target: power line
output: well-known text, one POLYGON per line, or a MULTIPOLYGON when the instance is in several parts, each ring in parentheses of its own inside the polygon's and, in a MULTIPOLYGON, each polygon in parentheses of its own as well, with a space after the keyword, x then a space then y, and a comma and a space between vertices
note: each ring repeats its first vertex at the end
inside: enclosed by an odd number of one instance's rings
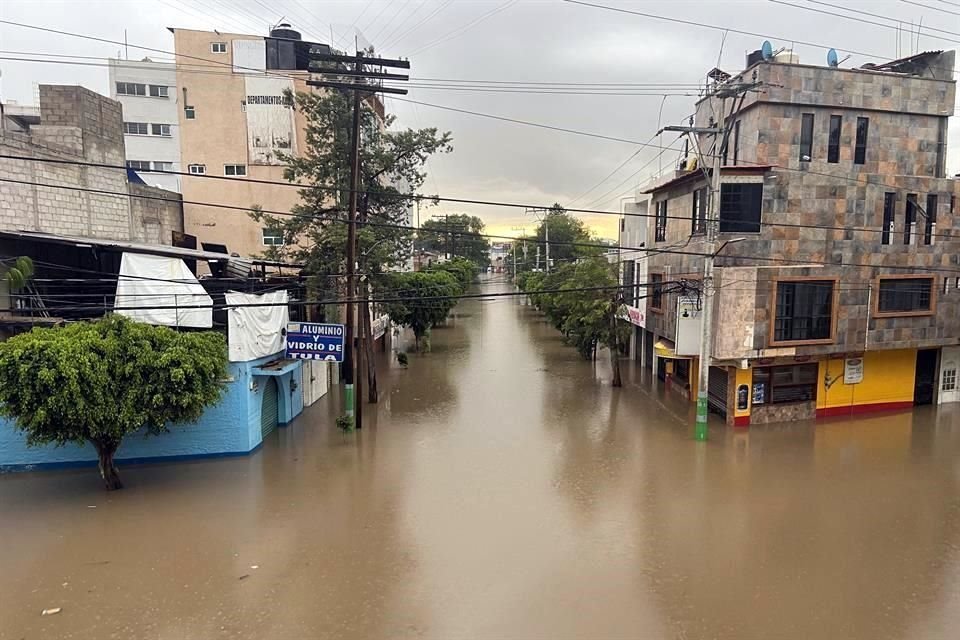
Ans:
MULTIPOLYGON (((190 201, 177 198, 164 198, 157 196, 135 195, 128 193, 91 189, 69 185, 46 184, 5 178, 0 178, 0 182, 6 182, 45 187, 77 190, 123 197, 147 199, 211 207, 251 211, 251 207, 244 207, 198 201, 190 201)), ((311 189, 335 193, 349 193, 351 189, 343 187, 327 187, 257 179, 210 175, 194 175, 187 172, 157 169, 143 172, 190 177, 199 179, 222 180, 273 185, 307 190, 311 189)), ((397 194, 397 200, 434 201, 515 208, 549 208, 542 205, 461 198, 442 197, 438 195, 397 194)), ((126 171, 126 166, 84 161, 34 157, 0 153, 0 159, 52 164, 83 166, 121 170, 126 171)), ((811 225, 807 224, 761 221, 759 225, 764 226, 805 229, 817 229, 831 231, 851 231, 875 233, 884 233, 882 228, 830 225, 811 225)), ((655 218, 657 214, 612 211, 584 208, 563 208, 570 213, 576 213, 651 218, 655 218)), ((951 239, 960 239, 951 233, 935 233, 932 237, 951 239)), ((271 215, 298 216, 290 212, 261 210, 271 215)), ((669 215, 665 219, 690 221, 690 217, 669 215)), ((368 195, 387 195, 360 189, 358 193, 368 195)), ((878 186, 887 186, 882 184, 868 183, 878 186)), ((903 187, 893 187, 902 191, 903 187)), ((823 174, 832 177, 842 177, 823 174)))
MULTIPOLYGON (((567 3, 598 9, 644 17, 687 25, 740 34, 758 38, 771 39, 824 49, 835 48, 828 45, 788 37, 776 36, 712 24, 677 18, 633 10, 585 2, 581 0, 561 0, 567 3)), ((841 49, 845 52, 871 58, 878 58, 882 59, 888 56, 847 49, 841 49)), ((956 74, 957 70, 949 69, 952 73, 956 74)), ((942 66, 941 69, 949 70, 942 66)))
POLYGON ((447 1, 440 5, 419 22, 400 34, 391 41, 383 44, 386 46, 394 46, 403 41, 406 37, 431 20, 437 15, 448 7, 453 3, 453 0, 445 0, 447 1))
MULTIPOLYGON (((780 5, 787 6, 825 15, 843 18, 849 20, 899 31, 900 27, 883 23, 847 15, 822 9, 794 4, 783 0, 768 0, 769 2, 780 5)), ((927 37, 953 43, 960 43, 960 41, 927 33, 927 37)), ((904 22, 891 18, 886 18, 884 19, 904 22)), ((878 14, 868 14, 872 16, 878 14)))
MULTIPOLYGON (((723 257, 726 259, 749 260, 778 263, 808 265, 814 262, 818 265, 867 267, 873 269, 897 269, 915 272, 952 273, 960 273, 960 269, 948 269, 903 265, 879 265, 867 263, 822 260, 809 258, 801 260, 763 256, 735 255, 723 257)), ((220 204, 186 201, 144 195, 140 195, 72 186, 40 183, 4 178, 0 178, 1 182, 62 189, 123 197, 156 200, 234 210, 250 212, 250 208, 220 204)), ((647 253, 651 252, 706 257, 713 254, 701 252, 670 250, 641 247, 627 247, 620 245, 551 241, 554 245, 577 246, 585 246, 604 249, 623 249, 647 253)), ((347 223, 341 218, 330 218, 285 212, 260 210, 264 213, 272 215, 315 218, 340 223, 347 223)), ((357 225, 377 226, 413 230, 411 226, 364 221, 357 225)), ((492 237, 515 240, 513 237, 463 232, 462 236, 492 237)), ((788 225, 780 223, 765 223, 771 225, 808 227, 820 229, 830 229, 826 227, 806 225, 788 225)), ((618 214, 614 212, 604 212, 616 215, 633 215, 639 217, 655 217, 655 214, 618 214)), ((416 198, 431 199, 423 196, 412 196, 416 198)), ((688 220, 688 218, 672 216, 679 219, 688 220)), ((529 206, 512 204, 507 206, 529 206)))
POLYGON ((490 17, 507 9, 516 4, 519 0, 507 0, 507 1, 460 27, 449 32, 442 36, 416 48, 408 55, 415 55, 444 42, 448 41, 454 37, 460 35, 490 17))
MULTIPOLYGON (((960 16, 960 12, 953 11, 923 4, 910 0, 900 0, 905 3, 940 12, 948 14, 960 16)), ((944 0, 937 0, 945 4, 960 7, 960 4, 955 3, 951 2, 947 2, 944 0)))
MULTIPOLYGON (((829 7, 846 11, 852 13, 888 20, 903 25, 907 22, 902 19, 850 8, 817 0, 805 0, 810 3, 829 7)), ((945 33, 951 35, 960 35, 960 32, 949 31, 929 26, 922 26, 918 25, 918 28, 945 33)))

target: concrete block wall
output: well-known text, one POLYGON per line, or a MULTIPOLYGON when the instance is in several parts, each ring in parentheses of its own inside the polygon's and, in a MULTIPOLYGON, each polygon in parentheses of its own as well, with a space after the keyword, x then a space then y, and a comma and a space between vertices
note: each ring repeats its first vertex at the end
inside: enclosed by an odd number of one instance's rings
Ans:
POLYGON ((183 232, 183 213, 182 196, 178 193, 135 183, 128 183, 128 191, 133 196, 147 196, 130 198, 131 218, 131 240, 153 244, 171 244, 173 231, 183 232))

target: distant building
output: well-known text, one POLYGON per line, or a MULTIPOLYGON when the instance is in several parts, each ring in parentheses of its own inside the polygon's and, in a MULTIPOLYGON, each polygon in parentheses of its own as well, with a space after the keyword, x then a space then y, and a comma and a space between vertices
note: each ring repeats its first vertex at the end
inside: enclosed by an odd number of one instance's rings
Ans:
POLYGON ((646 330, 647 295, 647 259, 646 252, 642 250, 647 244, 647 216, 650 206, 650 196, 638 192, 632 201, 623 201, 623 212, 620 220, 617 259, 621 281, 624 305, 621 315, 621 321, 631 324, 632 328, 628 354, 633 358, 651 367, 654 339, 653 333, 646 330))
MULTIPOLYGON (((138 171, 160 170, 181 171, 179 124, 178 120, 179 104, 176 83, 176 65, 169 63, 158 63, 146 58, 139 61, 132 61, 113 59, 108 60, 110 96, 122 104, 123 112, 123 129, 127 166, 138 171)), ((171 191, 181 192, 181 176, 144 172, 139 175, 147 184, 171 191)))
MULTIPOLYGON (((795 55, 765 60, 758 54, 737 77, 713 75, 717 82, 697 104, 695 124, 708 128, 716 114, 727 114, 719 124, 731 127, 728 145, 717 150, 722 155, 716 288, 709 382, 710 406, 731 424, 754 424, 911 407, 919 404, 959 401, 960 271, 955 259, 960 250, 960 221, 957 216, 958 181, 945 178, 947 123, 955 108, 954 52, 935 51, 854 69, 800 64, 795 55), (727 85, 755 80, 763 83, 762 91, 748 93, 740 105, 721 98, 727 85)), ((650 252, 646 327, 658 340, 657 374, 696 397, 699 301, 706 205, 710 194, 705 173, 710 161, 650 189, 653 217, 649 222, 650 252), (695 337, 681 348, 680 340, 695 337)), ((708 149, 713 136, 703 135, 700 148, 708 149)))

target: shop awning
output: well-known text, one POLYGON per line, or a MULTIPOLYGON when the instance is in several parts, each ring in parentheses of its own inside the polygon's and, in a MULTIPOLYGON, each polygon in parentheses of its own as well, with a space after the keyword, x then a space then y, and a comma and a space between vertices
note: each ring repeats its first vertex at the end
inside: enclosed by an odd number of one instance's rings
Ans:
POLYGON ((665 340, 660 340, 654 344, 654 350, 657 357, 671 359, 685 359, 687 360, 692 359, 691 356, 685 356, 677 355, 674 348, 674 345, 665 340))

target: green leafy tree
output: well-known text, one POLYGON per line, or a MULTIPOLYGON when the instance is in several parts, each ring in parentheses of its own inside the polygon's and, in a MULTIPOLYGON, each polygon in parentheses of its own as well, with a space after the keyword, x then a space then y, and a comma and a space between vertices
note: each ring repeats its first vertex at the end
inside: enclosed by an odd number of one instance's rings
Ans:
POLYGON ((227 351, 224 336, 213 332, 179 333, 169 328, 140 324, 113 314, 99 321, 77 323, 58 328, 37 328, 0 343, 0 414, 13 419, 26 436, 29 445, 92 443, 98 454, 100 472, 107 490, 123 488, 113 459, 124 437, 142 429, 150 436, 168 432, 168 425, 198 420, 206 408, 220 401, 227 364, 227 351))
POLYGON ((486 267, 489 263, 490 241, 482 235, 486 226, 480 218, 464 214, 453 214, 428 220, 423 223, 418 234, 420 247, 439 253, 448 253, 453 257, 463 257, 473 262, 479 267, 486 267))
POLYGON ((612 385, 616 387, 622 386, 619 358, 620 347, 629 339, 629 326, 617 321, 617 314, 622 304, 617 286, 618 282, 615 267, 602 258, 595 258, 560 266, 549 274, 533 273, 522 277, 520 287, 530 294, 532 301, 565 336, 584 358, 593 359, 598 345, 603 345, 609 350, 613 375, 612 385))
MULTIPOLYGON (((602 249, 588 246, 577 246, 584 244, 597 244, 596 240, 592 239, 591 233, 583 221, 569 214, 558 204, 554 204, 546 214, 545 220, 537 226, 535 234, 536 242, 543 246, 546 242, 547 226, 549 226, 550 256, 553 263, 558 266, 581 258, 597 256, 602 253, 602 249)), ((545 251, 541 249, 542 256, 545 266, 545 251)))
MULTIPOLYGON (((350 188, 350 156, 353 108, 352 94, 332 90, 291 95, 293 106, 306 117, 306 145, 299 156, 283 155, 280 159, 287 164, 284 176, 289 182, 304 185, 299 191, 301 202, 291 210, 292 216, 275 216, 264 214, 259 206, 252 207, 251 216, 268 227, 282 231, 284 246, 270 248, 268 257, 275 259, 289 257, 305 265, 305 273, 323 298, 333 298, 347 293, 339 276, 345 272, 350 188)), ((435 128, 392 130, 396 117, 378 115, 378 105, 365 102, 361 112, 360 161, 358 208, 357 258, 367 286, 374 295, 386 287, 390 271, 406 261, 412 250, 412 230, 407 228, 409 213, 426 178, 425 163, 431 155, 452 151, 450 132, 441 133, 435 128)), ((370 401, 376 402, 375 359, 370 345, 367 352, 370 401)), ((360 313, 365 322, 370 314, 360 313)))
POLYGON ((386 309, 392 321, 397 324, 410 327, 414 332, 417 349, 421 348, 421 340, 431 328, 445 320, 456 301, 449 296, 458 296, 462 291, 460 283, 451 273, 443 271, 426 271, 396 273, 391 276, 392 288, 394 292, 391 296, 400 299, 387 304, 386 309))
POLYGON ((451 274, 456 280, 459 286, 461 293, 466 291, 474 281, 477 275, 477 265, 471 260, 462 257, 458 257, 443 263, 433 265, 426 269, 427 272, 445 272, 451 274))

